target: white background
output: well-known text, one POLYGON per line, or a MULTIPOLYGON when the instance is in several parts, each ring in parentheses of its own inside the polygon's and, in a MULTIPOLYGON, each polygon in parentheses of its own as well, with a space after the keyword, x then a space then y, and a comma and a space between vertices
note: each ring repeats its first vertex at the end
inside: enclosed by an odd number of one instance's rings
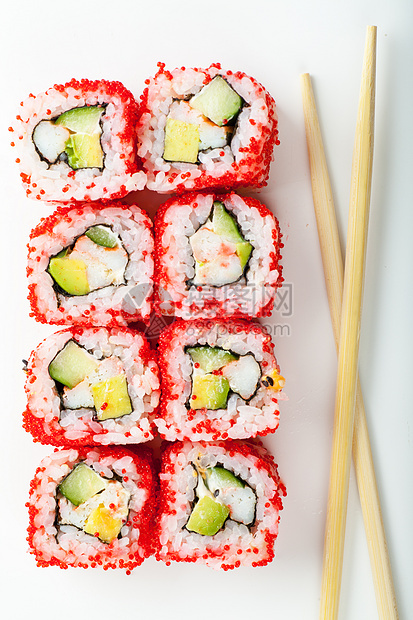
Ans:
MULTIPOLYGON (((2 105, 0 137, 2 220, 2 367, 1 564, 2 608, 9 618, 129 618, 253 618, 265 615, 278 620, 315 620, 318 616, 335 387, 336 360, 313 210, 299 82, 300 72, 312 74, 343 242, 346 233, 352 153, 366 25, 378 25, 376 132, 372 198, 360 356, 360 371, 401 619, 413 618, 412 560, 413 472, 411 415, 412 355, 412 102, 412 4, 409 0, 293 1, 159 1, 45 2, 15 1, 3 12, 0 38, 2 105), (55 330, 30 319, 25 280, 26 245, 30 229, 51 209, 27 199, 21 186, 8 131, 23 98, 74 77, 118 79, 138 97, 160 59, 170 68, 183 65, 204 67, 219 60, 226 69, 245 71, 263 83, 277 101, 281 141, 267 187, 258 196, 278 216, 284 236, 284 277, 293 287, 293 313, 289 318, 275 312, 271 325, 287 325, 291 335, 276 336, 276 353, 287 382, 288 402, 283 402, 280 429, 264 442, 275 456, 288 491, 273 563, 266 568, 217 573, 203 566, 179 565, 168 567, 149 559, 128 578, 122 571, 38 569, 26 551, 27 501, 29 482, 41 458, 52 450, 34 443, 21 428, 21 413, 25 406, 21 362, 42 338, 55 330)), ((378 617, 356 484, 352 473, 339 620, 370 620, 378 617)), ((163 198, 143 191, 136 201, 152 213, 163 198)))

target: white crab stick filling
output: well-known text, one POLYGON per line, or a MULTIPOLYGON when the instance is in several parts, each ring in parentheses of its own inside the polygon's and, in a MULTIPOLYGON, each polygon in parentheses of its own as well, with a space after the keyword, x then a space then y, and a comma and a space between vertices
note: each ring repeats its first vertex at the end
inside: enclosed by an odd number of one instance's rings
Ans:
POLYGON ((232 391, 238 394, 245 400, 249 399, 253 395, 257 388, 258 383, 261 377, 261 369, 253 355, 246 355, 239 358, 238 360, 231 362, 222 368, 222 375, 228 380, 230 388, 232 391))
POLYGON ((36 147, 44 159, 45 159, 50 163, 55 163, 59 156, 65 149, 66 143, 70 136, 70 132, 67 128, 57 125, 53 121, 43 120, 35 127, 33 134, 33 140, 36 147))
POLYGON ((236 244, 227 241, 210 229, 204 224, 195 234, 190 237, 190 242, 195 262, 195 276, 193 280, 193 285, 202 285, 209 284, 215 286, 220 286, 234 282, 242 276, 243 272, 240 259, 236 250, 236 244))
POLYGON ((220 490, 216 498, 218 500, 229 508, 230 512, 230 518, 235 521, 248 525, 253 523, 255 515, 256 496, 252 489, 248 485, 243 488, 237 487, 220 490))
POLYGON ((119 481, 107 480, 105 489, 101 492, 96 494, 86 501, 77 506, 64 497, 59 498, 59 523, 64 524, 73 525, 81 529, 83 529, 87 520, 90 515, 98 506, 102 505, 111 512, 111 517, 114 519, 126 520, 128 515, 128 505, 130 498, 130 494, 119 481))
POLYGON ((96 384, 124 373, 124 368, 122 363, 118 357, 108 357, 99 362, 96 370, 89 374, 86 378, 71 389, 64 387, 62 399, 64 407, 68 409, 91 408, 95 407, 91 387, 96 384))
POLYGON ((80 260, 85 263, 88 283, 91 290, 95 290, 106 286, 124 284, 124 274, 128 260, 128 254, 120 244, 113 248, 108 248, 97 244, 83 234, 75 243, 73 250, 70 254, 70 258, 80 260))

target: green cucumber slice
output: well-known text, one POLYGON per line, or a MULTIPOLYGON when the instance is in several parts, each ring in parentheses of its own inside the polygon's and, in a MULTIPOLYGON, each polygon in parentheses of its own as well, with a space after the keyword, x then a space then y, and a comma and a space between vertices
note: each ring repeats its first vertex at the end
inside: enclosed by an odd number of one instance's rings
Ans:
POLYGON ((81 106, 83 107, 74 108, 63 113, 55 121, 55 125, 60 125, 74 132, 78 133, 89 134, 101 133, 100 120, 105 109, 101 106, 81 106))
POLYGON ((229 363, 238 359, 240 357, 228 351, 218 347, 210 347, 206 345, 204 346, 198 346, 187 348, 186 351, 191 357, 193 362, 199 364, 201 369, 206 373, 210 373, 215 370, 218 370, 229 363))
POLYGON ((243 241, 245 242, 236 243, 236 250, 238 257, 239 257, 242 269, 244 269, 247 264, 253 249, 251 244, 248 242, 243 241))
POLYGON ((229 84, 225 79, 220 76, 216 76, 211 82, 202 88, 200 92, 193 96, 189 101, 190 106, 199 111, 217 125, 221 126, 226 124, 234 118, 239 112, 243 104, 243 100, 229 84))
POLYGON ((103 247, 112 248, 116 247, 118 243, 117 238, 109 226, 101 225, 97 225, 88 229, 85 233, 86 236, 95 243, 103 247))
POLYGON ((217 488, 223 489, 236 487, 243 488, 245 487, 245 483, 228 470, 220 466, 216 466, 211 468, 206 469, 205 475, 208 488, 213 491, 217 488))
POLYGON ((59 492, 64 495, 73 505, 78 506, 106 488, 106 483, 104 479, 92 469, 84 463, 79 463, 66 478, 65 477, 58 487, 59 492))
POLYGON ((222 202, 216 201, 213 205, 212 223, 214 232, 228 241, 235 244, 245 242, 245 240, 240 233, 238 226, 235 219, 227 210, 222 202))
POLYGON ((82 347, 73 340, 69 340, 64 347, 54 358, 49 365, 48 370, 52 379, 66 386, 71 389, 86 378, 92 372, 97 368, 98 362, 82 347))

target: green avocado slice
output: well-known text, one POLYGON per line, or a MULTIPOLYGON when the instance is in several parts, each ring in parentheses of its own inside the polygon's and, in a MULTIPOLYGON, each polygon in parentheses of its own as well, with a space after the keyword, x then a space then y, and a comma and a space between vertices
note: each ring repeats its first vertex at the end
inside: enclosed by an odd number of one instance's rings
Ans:
POLYGON ((190 531, 207 536, 214 536, 222 527, 229 515, 229 509, 225 506, 217 502, 207 495, 197 502, 185 527, 190 531))
POLYGON ((187 348, 186 351, 191 357, 194 364, 198 363, 203 372, 210 373, 215 370, 218 370, 229 363, 238 359, 238 356, 224 349, 217 347, 211 347, 206 345, 204 346, 198 346, 187 348))
POLYGON ((71 135, 69 139, 66 143, 65 151, 66 151, 69 166, 74 170, 82 168, 102 168, 103 164, 104 156, 100 140, 100 134, 95 133, 91 135, 80 133, 76 133, 71 135))
POLYGON ((52 379, 66 386, 71 389, 86 378, 92 372, 97 368, 98 362, 82 347, 73 340, 69 340, 64 347, 54 358, 49 365, 48 370, 52 379))
POLYGON ((92 393, 98 420, 103 420, 117 418, 131 413, 133 410, 128 392, 126 376, 121 374, 92 385, 92 393))
POLYGON ((244 269, 247 264, 249 259, 252 252, 252 245, 248 242, 243 241, 245 242, 236 243, 236 251, 238 256, 240 260, 242 269, 244 269))
POLYGON ((97 473, 83 462, 78 464, 66 478, 65 477, 58 487, 59 492, 63 495, 74 505, 78 506, 106 488, 106 481, 97 473))
POLYGON ((51 258, 49 262, 48 272, 59 287, 70 295, 80 296, 89 293, 90 289, 87 277, 86 264, 81 259, 72 259, 66 256, 60 257, 61 253, 59 255, 51 258))
POLYGON ((200 92, 193 96, 189 101, 190 106, 198 110, 218 126, 225 125, 235 117, 239 112, 243 104, 243 100, 229 84, 225 79, 220 76, 216 76, 211 82, 202 88, 200 92))
POLYGON ((199 138, 199 128, 197 124, 174 119, 168 117, 165 128, 165 140, 163 158, 167 161, 173 161, 191 163, 196 163, 198 158, 199 138))
POLYGON ((229 389, 229 381, 224 377, 219 375, 209 374, 197 375, 193 377, 192 386, 192 392, 190 402, 191 409, 202 409, 204 408, 214 410, 226 408, 229 389))

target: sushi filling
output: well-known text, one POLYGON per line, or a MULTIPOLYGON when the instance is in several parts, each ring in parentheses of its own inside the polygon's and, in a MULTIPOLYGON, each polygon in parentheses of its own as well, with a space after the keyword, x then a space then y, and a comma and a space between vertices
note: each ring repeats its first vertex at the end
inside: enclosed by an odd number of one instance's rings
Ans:
POLYGON ((215 410, 227 408, 228 399, 231 393, 235 393, 247 402, 253 397, 259 385, 261 377, 261 368, 252 354, 240 356, 230 351, 217 347, 204 346, 186 347, 186 353, 190 355, 192 363, 192 389, 187 406, 192 410, 201 409, 215 410))
POLYGON ((243 524, 249 527, 254 525, 255 519, 257 498, 255 493, 251 487, 230 471, 221 466, 203 468, 199 461, 192 463, 194 470, 194 475, 197 479, 197 485, 195 491, 196 499, 186 526, 187 530, 206 536, 212 536, 222 529, 227 519, 243 524))
POLYGON ((129 502, 131 495, 118 480, 110 480, 100 475, 82 461, 62 480, 57 490, 57 502, 58 506, 57 519, 57 525, 72 525, 86 533, 99 538, 102 542, 111 543, 114 539, 119 537, 122 526, 127 522, 129 511, 129 502))
POLYGON ((216 149, 229 149, 234 130, 234 124, 244 104, 242 99, 223 77, 217 75, 211 82, 202 88, 200 92, 186 99, 174 100, 170 107, 165 126, 165 138, 163 158, 167 161, 189 163, 199 163, 199 153, 216 149))
POLYGON ((36 126, 31 137, 36 149, 42 159, 50 165, 65 161, 74 171, 81 168, 103 168, 104 162, 104 154, 101 143, 102 127, 102 118, 106 108, 100 104, 95 106, 86 106, 70 109, 54 119, 40 121, 36 126))
POLYGON ((133 409, 129 395, 125 370, 121 360, 115 355, 98 360, 73 340, 69 340, 64 347, 55 357, 49 365, 49 375, 55 381, 64 409, 94 409, 96 420, 101 421, 108 419, 118 418, 131 413, 133 409))
POLYGON ((86 230, 85 234, 78 237, 73 246, 66 248, 51 258, 49 262, 48 271, 58 289, 66 295, 78 296, 85 295, 93 291, 110 286, 118 286, 125 283, 125 272, 129 257, 119 237, 112 231, 111 227, 104 225, 96 225, 86 230))
POLYGON ((195 263, 195 274, 190 284, 197 286, 209 285, 218 287, 236 282, 243 276, 248 266, 253 247, 242 235, 235 219, 225 208, 223 203, 216 201, 208 219, 189 239, 195 263))

